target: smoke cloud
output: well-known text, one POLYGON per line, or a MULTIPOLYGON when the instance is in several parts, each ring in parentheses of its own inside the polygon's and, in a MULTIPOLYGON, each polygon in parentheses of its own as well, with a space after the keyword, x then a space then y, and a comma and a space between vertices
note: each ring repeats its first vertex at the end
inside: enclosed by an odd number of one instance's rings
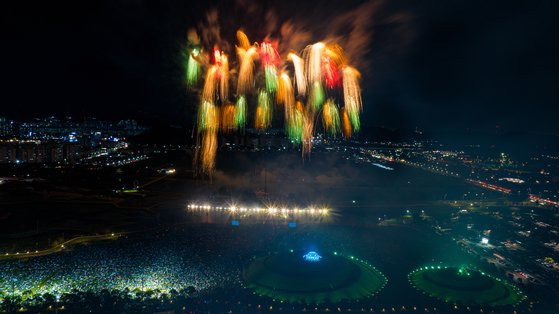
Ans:
POLYGON ((351 64, 361 68, 369 66, 368 55, 372 46, 376 14, 383 5, 383 1, 368 1, 361 4, 343 9, 330 9, 326 3, 317 8, 310 7, 317 3, 280 3, 276 6, 255 1, 237 0, 232 7, 225 4, 219 5, 209 11, 199 25, 197 29, 203 45, 206 49, 211 49, 215 46, 231 55, 234 54, 235 31, 241 29, 246 32, 252 42, 266 40, 279 43, 278 49, 283 58, 291 49, 300 52, 309 44, 320 41, 337 43, 343 47, 351 64))

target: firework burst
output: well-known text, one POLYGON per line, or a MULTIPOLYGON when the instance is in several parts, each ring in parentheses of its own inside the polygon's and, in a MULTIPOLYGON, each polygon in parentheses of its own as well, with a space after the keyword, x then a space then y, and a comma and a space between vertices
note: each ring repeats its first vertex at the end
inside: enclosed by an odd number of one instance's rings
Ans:
MULTIPOLYGON (((274 113, 283 112, 287 136, 294 144, 301 145, 303 156, 310 152, 317 127, 316 119, 322 119, 322 130, 330 136, 334 137, 340 134, 347 138, 360 129, 360 114, 363 108, 359 83, 360 73, 350 65, 342 47, 333 42, 319 42, 308 45, 301 52, 301 57, 293 50, 282 49, 286 55, 278 53, 278 41, 268 39, 252 44, 245 33, 239 30, 236 35, 237 39, 236 50, 237 60, 230 60, 226 53, 228 49, 221 50, 217 45, 204 50, 194 33, 189 33, 189 48, 186 69, 186 84, 192 91, 199 91, 200 103, 198 110, 195 162, 199 171, 212 175, 215 165, 215 158, 218 145, 218 132, 229 133, 237 130, 244 131, 248 118, 252 116, 254 129, 263 130, 271 126, 274 113), (198 81, 204 70, 205 74, 201 89, 198 81), (274 105, 284 106, 282 111, 274 111, 274 105), (230 82, 233 86, 233 95, 230 95, 230 82), (232 103, 229 99, 236 99, 236 103, 232 103), (343 108, 337 107, 343 102, 343 108), (255 67, 257 60, 260 66, 255 67)), ((225 48, 230 45, 221 43, 225 48)))

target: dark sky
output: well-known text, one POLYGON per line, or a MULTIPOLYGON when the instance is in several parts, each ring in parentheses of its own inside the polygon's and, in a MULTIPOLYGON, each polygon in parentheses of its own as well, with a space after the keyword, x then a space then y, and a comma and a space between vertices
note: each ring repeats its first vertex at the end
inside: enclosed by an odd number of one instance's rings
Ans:
MULTIPOLYGON (((386 1, 376 6, 370 29, 370 51, 366 54, 367 66, 363 69, 364 109, 362 123, 365 127, 382 126, 393 128, 419 128, 433 132, 472 130, 491 133, 497 126, 504 131, 516 130, 534 133, 559 133, 559 91, 557 87, 559 66, 558 19, 559 1, 442 1, 386 1)), ((224 37, 234 33, 233 26, 249 28, 266 23, 265 19, 252 18, 243 25, 247 17, 230 6, 218 3, 192 5, 187 2, 114 0, 110 1, 75 1, 71 2, 43 1, 34 5, 25 3, 2 10, 2 46, 0 53, 2 82, 0 116, 18 119, 51 115, 95 116, 112 119, 131 117, 147 120, 154 119, 176 123, 191 123, 195 105, 183 84, 182 52, 188 28, 199 24, 209 9, 217 7, 224 21, 224 37)), ((280 21, 305 19, 306 25, 320 25, 325 28, 329 20, 360 5, 355 1, 330 2, 314 7, 301 1, 283 1, 262 3, 262 11, 273 10, 280 21)))

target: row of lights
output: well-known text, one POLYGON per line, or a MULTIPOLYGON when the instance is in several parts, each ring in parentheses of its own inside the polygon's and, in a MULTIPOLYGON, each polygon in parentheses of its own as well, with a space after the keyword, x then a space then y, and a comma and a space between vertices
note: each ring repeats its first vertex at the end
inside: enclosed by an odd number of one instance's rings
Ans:
MULTIPOLYGON (((29 251, 24 252, 26 253, 22 253, 18 252, 10 254, 11 253, 5 253, 4 256, 16 255, 17 256, 21 254, 30 254, 33 252, 29 251)), ((62 244, 60 246, 61 249, 64 249, 66 245, 62 244)), ((40 252, 37 250, 36 249, 33 253, 35 254, 40 252)), ((115 237, 115 233, 111 233, 111 237, 115 237)), ((48 248, 47 250, 49 250, 48 248)))
MULTIPOLYGON (((31 253, 30 251, 26 251, 25 253, 15 252, 17 253, 12 253, 12 255, 28 254, 32 254, 31 253)), ((7 256, 10 256, 10 253, 6 253, 3 255, 7 256)), ((38 253, 40 251, 36 250, 35 249, 34 253, 38 253)))
POLYGON ((280 213, 285 214, 307 214, 316 215, 314 214, 326 215, 329 213, 329 209, 325 208, 307 208, 303 209, 295 208, 282 208, 270 207, 266 208, 258 207, 252 208, 232 206, 227 207, 219 206, 189 204, 187 207, 188 209, 209 210, 213 210, 235 212, 243 212, 261 213, 276 214, 280 213))

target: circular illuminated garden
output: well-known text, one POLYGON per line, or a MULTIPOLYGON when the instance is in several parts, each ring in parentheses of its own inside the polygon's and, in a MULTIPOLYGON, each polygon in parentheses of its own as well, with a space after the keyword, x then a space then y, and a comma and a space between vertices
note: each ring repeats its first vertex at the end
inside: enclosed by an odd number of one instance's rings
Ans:
POLYGON ((432 266, 420 268, 409 274, 409 279, 412 285, 420 291, 431 296, 447 302, 460 303, 466 305, 479 305, 500 306, 515 305, 521 302, 525 297, 519 289, 508 283, 485 273, 468 267, 432 266))
POLYGON ((243 270, 243 277, 246 287, 250 288, 257 294, 288 302, 311 303, 338 302, 342 300, 351 300, 367 298, 372 296, 383 288, 387 281, 386 277, 379 271, 365 261, 356 258, 352 256, 344 256, 337 253, 319 253, 313 251, 305 253, 296 253, 290 252, 273 254, 253 259, 249 265, 243 270))

